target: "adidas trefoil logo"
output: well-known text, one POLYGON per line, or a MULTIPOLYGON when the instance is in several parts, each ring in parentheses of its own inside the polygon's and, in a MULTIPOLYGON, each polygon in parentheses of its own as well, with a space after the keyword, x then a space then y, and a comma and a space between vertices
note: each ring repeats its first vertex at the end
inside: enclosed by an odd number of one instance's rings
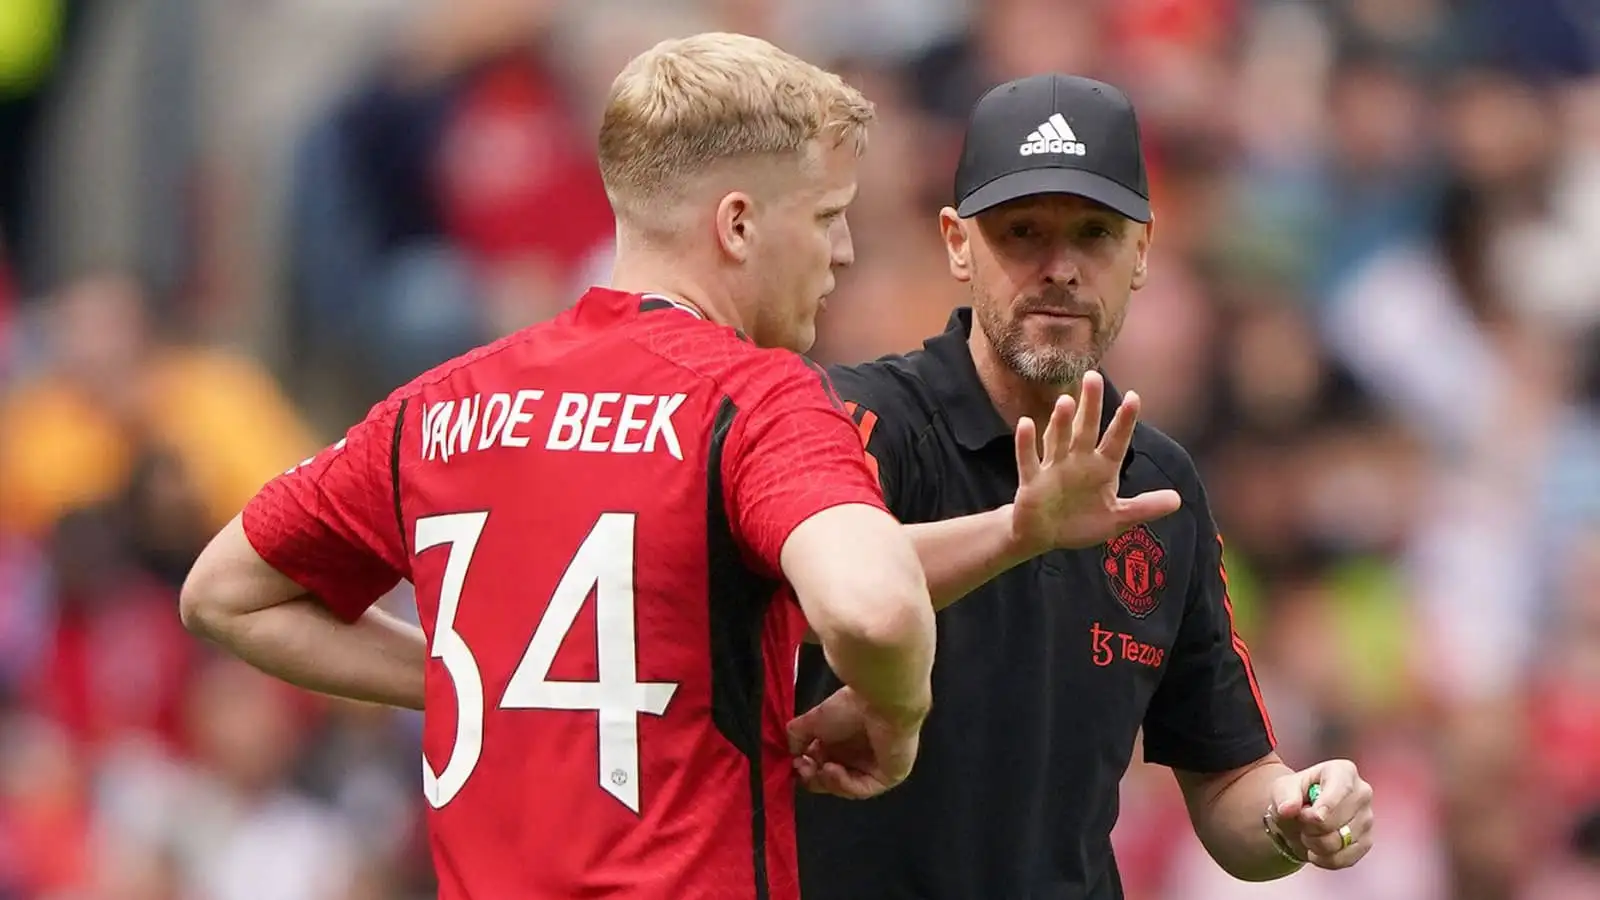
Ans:
POLYGON ((1020 155, 1027 156, 1051 153, 1084 156, 1086 152, 1085 145, 1079 141, 1063 116, 1058 113, 1054 113, 1034 131, 1029 133, 1020 147, 1020 155))

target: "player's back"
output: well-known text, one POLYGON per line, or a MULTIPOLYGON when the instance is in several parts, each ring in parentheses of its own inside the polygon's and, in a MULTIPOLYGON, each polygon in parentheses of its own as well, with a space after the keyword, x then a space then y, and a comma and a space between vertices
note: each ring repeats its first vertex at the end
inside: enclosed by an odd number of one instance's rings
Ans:
POLYGON ((396 439, 396 514, 409 541, 419 609, 430 644, 424 749, 432 841, 443 900, 558 897, 703 898, 795 897, 791 770, 781 727, 793 708, 793 658, 804 625, 792 603, 780 597, 774 552, 752 554, 729 520, 726 478, 749 412, 772 394, 774 372, 804 365, 791 355, 759 349, 669 301, 596 289, 562 316, 442 366, 405 388, 396 439))

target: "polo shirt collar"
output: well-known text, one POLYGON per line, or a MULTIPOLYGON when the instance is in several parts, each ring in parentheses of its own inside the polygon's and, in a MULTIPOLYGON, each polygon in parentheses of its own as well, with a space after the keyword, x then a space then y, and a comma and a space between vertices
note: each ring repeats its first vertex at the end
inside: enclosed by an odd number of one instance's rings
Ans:
MULTIPOLYGON (((945 331, 925 341, 924 347, 928 360, 934 363, 924 374, 958 442, 969 451, 981 450, 1002 439, 1011 440, 1014 427, 1000 416, 978 376, 968 343, 973 325, 971 307, 959 307, 952 313, 945 331)), ((1102 435, 1121 403, 1121 396, 1107 378, 1100 425, 1102 435)))

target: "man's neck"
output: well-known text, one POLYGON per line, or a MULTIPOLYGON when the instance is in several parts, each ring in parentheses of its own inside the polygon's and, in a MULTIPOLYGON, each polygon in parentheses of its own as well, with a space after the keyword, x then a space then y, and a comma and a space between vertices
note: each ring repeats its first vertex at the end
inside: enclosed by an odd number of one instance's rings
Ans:
POLYGON ((1064 394, 1077 395, 1080 383, 1063 386, 1042 385, 1024 379, 1005 363, 980 327, 975 322, 968 343, 979 379, 1001 418, 1014 429, 1017 421, 1024 416, 1032 418, 1041 442, 1053 410, 1056 399, 1064 394))
POLYGON ((746 327, 731 297, 711 288, 707 280, 698 278, 686 271, 682 261, 663 259, 654 254, 632 253, 624 254, 619 251, 610 282, 611 289, 628 293, 661 295, 697 310, 708 320, 740 330, 746 327))

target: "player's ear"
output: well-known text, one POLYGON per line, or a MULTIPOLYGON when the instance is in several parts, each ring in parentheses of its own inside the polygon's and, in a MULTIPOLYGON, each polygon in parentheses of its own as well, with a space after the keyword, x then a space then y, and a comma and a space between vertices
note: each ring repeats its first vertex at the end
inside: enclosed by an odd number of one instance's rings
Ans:
POLYGON ((743 263, 748 259, 755 227, 754 218, 754 206, 751 196, 736 190, 723 196, 717 205, 715 221, 718 240, 723 252, 736 262, 743 263))
POLYGON ((946 249, 950 273, 958 282, 969 282, 971 278, 971 246, 968 228, 970 223, 963 221, 952 207, 944 207, 939 213, 939 225, 946 249))
POLYGON ((1152 216, 1151 221, 1143 224, 1135 223, 1138 227, 1134 233, 1136 258, 1131 283, 1132 290, 1140 290, 1148 280, 1148 254, 1153 234, 1154 221, 1152 216))

